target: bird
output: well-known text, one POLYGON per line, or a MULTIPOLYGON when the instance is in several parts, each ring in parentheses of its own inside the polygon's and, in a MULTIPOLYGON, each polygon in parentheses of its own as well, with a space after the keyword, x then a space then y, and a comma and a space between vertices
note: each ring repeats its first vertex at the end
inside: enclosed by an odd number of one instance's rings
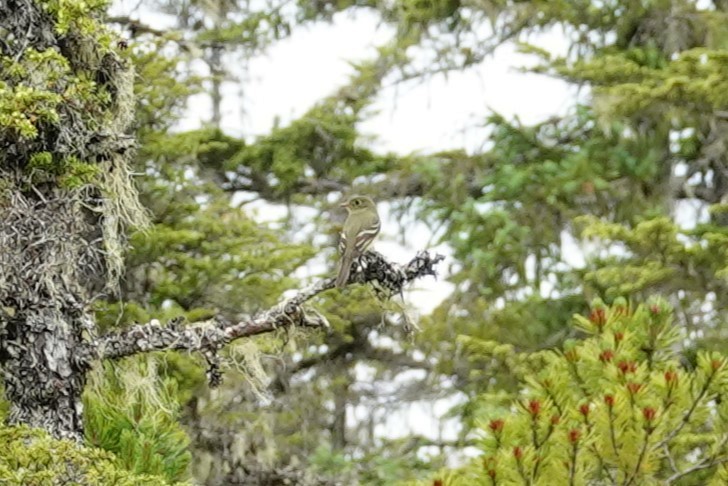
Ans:
POLYGON ((341 256, 338 274, 335 281, 335 287, 341 289, 348 283, 352 262, 363 254, 380 231, 380 219, 374 202, 369 196, 355 195, 348 198, 341 206, 347 209, 347 216, 340 235, 339 250, 341 256))

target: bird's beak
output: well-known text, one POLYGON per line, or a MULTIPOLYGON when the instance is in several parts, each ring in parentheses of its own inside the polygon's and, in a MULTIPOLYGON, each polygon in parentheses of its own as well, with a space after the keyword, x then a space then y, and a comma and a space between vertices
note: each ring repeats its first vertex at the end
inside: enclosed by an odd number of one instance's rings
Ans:
POLYGON ((341 202, 340 207, 345 208, 349 208, 349 201, 346 201, 342 203, 341 202))

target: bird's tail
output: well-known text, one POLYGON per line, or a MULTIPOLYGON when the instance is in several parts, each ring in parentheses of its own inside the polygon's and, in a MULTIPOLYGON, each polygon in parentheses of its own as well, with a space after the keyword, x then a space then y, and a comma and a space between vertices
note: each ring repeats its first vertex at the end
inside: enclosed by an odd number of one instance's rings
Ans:
POLYGON ((351 254, 344 253, 341 258, 338 274, 336 278, 335 284, 336 288, 342 289, 347 284, 349 277, 352 263, 353 259, 351 254))

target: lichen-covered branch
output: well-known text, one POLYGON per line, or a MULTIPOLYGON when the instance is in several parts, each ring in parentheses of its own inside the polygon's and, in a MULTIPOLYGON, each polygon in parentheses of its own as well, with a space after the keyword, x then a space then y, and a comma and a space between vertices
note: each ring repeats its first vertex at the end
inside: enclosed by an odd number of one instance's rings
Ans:
MULTIPOLYGON (((201 351, 209 363, 208 377, 212 385, 219 384, 220 376, 216 355, 217 351, 234 340, 273 331, 277 329, 292 326, 319 328, 329 327, 326 318, 313 309, 304 307, 305 303, 317 295, 334 287, 334 278, 326 278, 304 289, 270 309, 250 318, 233 323, 219 317, 212 320, 183 326, 180 321, 174 320, 165 325, 155 321, 105 335, 89 345, 97 348, 101 358, 116 359, 146 352, 166 350, 201 351)), ((373 283, 378 293, 389 296, 399 294, 406 284, 416 279, 429 275, 436 275, 435 267, 444 257, 440 255, 432 255, 426 251, 419 252, 410 262, 403 266, 390 263, 381 254, 370 251, 361 257, 350 277, 349 283, 373 283)))

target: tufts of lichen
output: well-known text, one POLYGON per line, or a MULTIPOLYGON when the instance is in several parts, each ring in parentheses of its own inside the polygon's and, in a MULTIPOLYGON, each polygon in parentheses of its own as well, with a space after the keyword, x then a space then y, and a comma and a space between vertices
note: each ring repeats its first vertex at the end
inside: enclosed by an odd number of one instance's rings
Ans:
POLYGON ((165 376, 158 371, 168 366, 156 356, 144 356, 128 359, 121 363, 98 365, 91 371, 84 397, 86 427, 85 432, 87 443, 114 453, 118 464, 135 474, 152 474, 164 477, 169 481, 178 481, 187 477, 191 456, 188 450, 189 439, 180 423, 180 407, 177 397, 179 393, 176 381, 165 376))
POLYGON ((270 398, 266 390, 270 384, 270 380, 261 362, 262 355, 259 346, 253 341, 241 341, 229 347, 229 356, 234 366, 249 386, 251 391, 258 399, 263 400, 270 398))
POLYGON ((113 35, 96 19, 108 2, 100 0, 73 2, 58 0, 31 2, 8 0, 0 17, 0 34, 6 41, 0 45, 0 202, 4 210, 0 225, 0 245, 5 250, 0 257, 0 301, 12 299, 7 289, 38 291, 40 296, 55 297, 62 293, 83 291, 78 295, 90 297, 102 287, 114 289, 121 271, 126 229, 132 226, 145 228, 148 216, 139 203, 129 168, 135 141, 128 133, 134 118, 133 67, 111 47, 113 35))
POLYGON ((66 302, 74 295, 82 295, 98 290, 104 286, 105 264, 102 250, 93 243, 99 236, 93 219, 89 220, 87 205, 80 192, 75 194, 59 188, 41 195, 39 190, 24 190, 17 186, 8 185, 8 179, 1 179, 6 186, 3 199, 3 210, 0 226, 0 300, 5 307, 19 310, 36 307, 49 300, 59 299, 66 302))
POLYGON ((132 176, 128 166, 120 155, 114 159, 100 164, 102 169, 100 173, 103 202, 100 211, 103 216, 102 228, 108 279, 108 284, 111 288, 115 287, 123 270, 124 231, 126 227, 132 226, 142 230, 147 229, 149 225, 148 212, 139 201, 137 192, 132 182, 132 176))

